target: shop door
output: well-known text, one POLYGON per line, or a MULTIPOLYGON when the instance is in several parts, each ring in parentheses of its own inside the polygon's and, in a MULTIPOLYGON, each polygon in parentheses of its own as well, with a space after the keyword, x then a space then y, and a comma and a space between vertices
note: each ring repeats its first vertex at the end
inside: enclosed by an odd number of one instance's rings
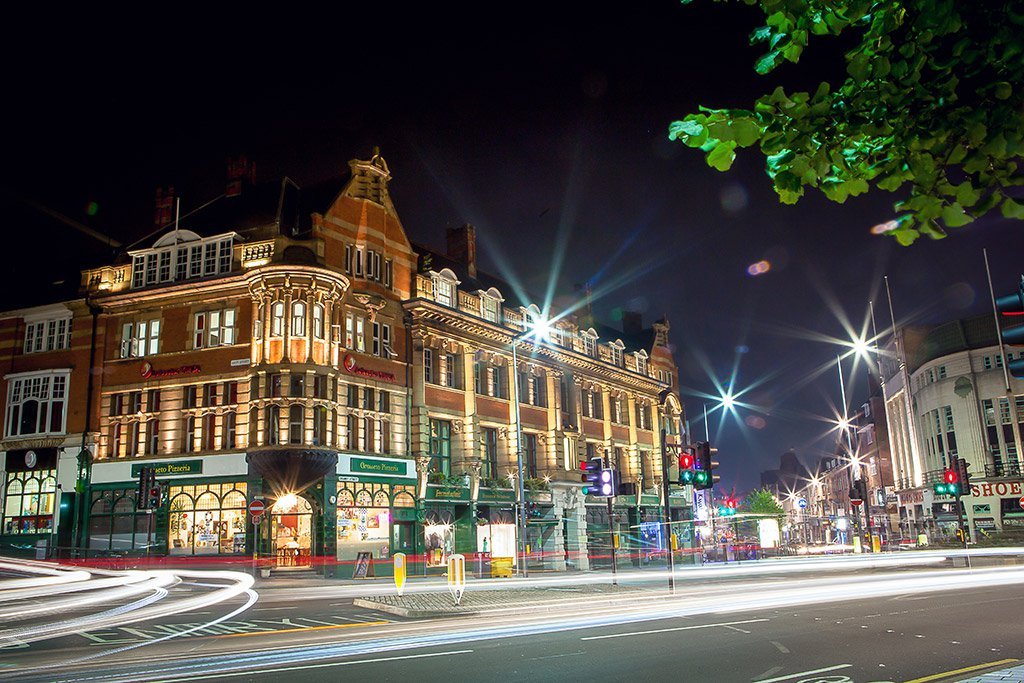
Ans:
POLYGON ((278 567, 307 567, 311 565, 312 529, 312 508, 304 498, 291 494, 279 498, 272 507, 271 522, 271 538, 278 567))
POLYGON ((400 552, 407 554, 414 554, 413 542, 414 538, 415 522, 393 522, 392 527, 392 546, 391 550, 392 554, 400 552))

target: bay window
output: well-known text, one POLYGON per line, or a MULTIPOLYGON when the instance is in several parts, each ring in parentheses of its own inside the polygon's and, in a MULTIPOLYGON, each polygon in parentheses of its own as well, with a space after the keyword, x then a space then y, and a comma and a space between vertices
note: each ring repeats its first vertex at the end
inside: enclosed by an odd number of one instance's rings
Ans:
POLYGON ((6 416, 6 437, 53 435, 65 434, 66 407, 69 370, 59 370, 9 376, 6 416))

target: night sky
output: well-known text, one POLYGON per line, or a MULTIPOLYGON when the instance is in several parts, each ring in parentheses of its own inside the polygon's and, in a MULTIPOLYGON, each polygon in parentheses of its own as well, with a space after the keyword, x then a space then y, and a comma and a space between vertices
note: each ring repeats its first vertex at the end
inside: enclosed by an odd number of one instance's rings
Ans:
MULTIPOLYGON (((835 311, 842 311, 861 330, 872 298, 880 331, 890 323, 881 276, 889 275, 898 321, 935 322, 991 311, 981 248, 988 247, 997 294, 1013 290, 1023 264, 1024 225, 994 216, 962 229, 946 240, 903 247, 868 230, 891 217, 894 195, 878 192, 837 205, 811 193, 794 206, 779 205, 756 151, 741 151, 733 170, 724 174, 706 167, 701 154, 667 139, 668 124, 703 105, 740 108, 776 85, 806 88, 842 77, 842 41, 814 40, 803 61, 761 78, 751 68, 759 52, 745 40, 760 15, 736 3, 658 1, 603 6, 596 3, 432 4, 412 11, 397 2, 378 11, 295 14, 292 6, 226 16, 169 4, 154 16, 108 13, 25 15, 9 22, 1 49, 6 65, 2 203, 10 279, 1 304, 6 309, 44 300, 57 281, 75 281, 79 268, 108 260, 106 247, 35 207, 43 206, 130 244, 151 230, 153 193, 158 186, 175 185, 185 212, 222 193, 227 156, 246 153, 264 182, 287 175, 301 185, 347 177, 347 162, 379 146, 393 173, 392 198, 411 240, 444 248, 444 229, 469 221, 477 226, 482 267, 543 293, 559 243, 567 245, 558 275, 559 291, 569 296, 581 282, 602 293, 594 308, 611 325, 622 308, 641 311, 646 322, 668 315, 693 433, 703 438, 702 394, 717 394, 710 376, 745 393, 737 421, 713 411, 710 424, 726 489, 749 490, 789 447, 808 463, 832 447, 824 421, 840 398, 834 358, 843 348, 807 338, 809 331, 847 339, 835 311), (753 278, 746 267, 765 258, 771 271, 753 278)), ((851 406, 861 404, 868 386, 862 365, 854 376, 845 362, 851 406)))

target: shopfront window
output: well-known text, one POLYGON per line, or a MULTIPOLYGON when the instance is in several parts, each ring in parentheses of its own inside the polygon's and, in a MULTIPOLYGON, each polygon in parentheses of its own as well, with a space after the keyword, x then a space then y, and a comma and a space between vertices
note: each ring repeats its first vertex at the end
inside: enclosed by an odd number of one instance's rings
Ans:
POLYGON ((338 485, 337 508, 337 547, 338 559, 342 561, 355 561, 360 552, 369 553, 373 560, 388 559, 392 554, 391 541, 393 537, 392 508, 407 508, 415 506, 414 487, 403 485, 360 483, 345 482, 338 485))
POLYGON ((136 512, 136 489, 115 489, 104 491, 97 491, 93 493, 89 516, 87 545, 90 549, 120 551, 144 550, 153 543, 152 515, 136 512))
POLYGON ((170 503, 169 526, 169 553, 175 555, 245 553, 246 500, 243 481, 230 483, 187 486, 171 486, 169 496, 170 503))
POLYGON ((441 567, 446 565, 448 556, 452 554, 455 541, 455 528, 453 511, 448 510, 427 510, 424 525, 424 538, 426 563, 428 567, 441 567))
POLYGON ((54 502, 56 488, 55 469, 34 471, 14 472, 8 473, 5 486, 6 496, 4 506, 3 534, 38 533, 52 533, 54 502))

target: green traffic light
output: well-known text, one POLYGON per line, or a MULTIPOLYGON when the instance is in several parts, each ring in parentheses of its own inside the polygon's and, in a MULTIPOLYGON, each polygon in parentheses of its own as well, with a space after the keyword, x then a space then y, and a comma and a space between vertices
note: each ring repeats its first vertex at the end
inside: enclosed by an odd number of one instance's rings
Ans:
POLYGON ((691 470, 685 470, 682 472, 681 479, 682 483, 687 484, 691 484, 694 480, 694 472, 691 470))
POLYGON ((695 476, 695 479, 698 484, 703 484, 707 482, 708 477, 707 473, 703 471, 698 471, 695 476))
POLYGON ((582 490, 583 495, 587 495, 589 492, 589 487, 583 487, 582 490))

